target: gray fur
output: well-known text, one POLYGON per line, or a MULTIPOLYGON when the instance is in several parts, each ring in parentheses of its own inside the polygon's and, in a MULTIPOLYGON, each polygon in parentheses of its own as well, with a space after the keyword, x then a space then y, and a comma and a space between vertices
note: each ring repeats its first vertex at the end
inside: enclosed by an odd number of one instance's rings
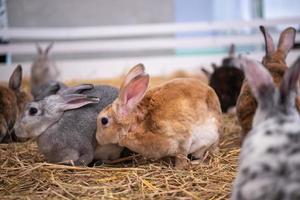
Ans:
POLYGON ((50 81, 46 83, 36 87, 31 91, 33 96, 35 100, 40 100, 46 97, 57 93, 61 90, 65 89, 67 87, 64 83, 57 81, 50 81))
POLYGON ((262 66, 248 60, 248 66, 244 69, 247 80, 255 97, 258 102, 258 107, 255 114, 253 124, 253 128, 247 136, 243 144, 240 156, 239 163, 238 173, 234 183, 231 200, 287 200, 300 199, 300 118, 294 103, 296 97, 295 92, 300 69, 300 64, 292 67, 288 69, 280 86, 280 88, 276 88, 272 78, 268 71, 262 66))
MULTIPOLYGON (((88 96, 99 97, 100 101, 99 103, 86 105, 80 108, 61 112, 60 109, 60 94, 49 96, 39 101, 33 102, 27 106, 27 110, 18 121, 16 129, 16 133, 18 137, 37 137, 37 142, 39 150, 43 153, 47 161, 54 163, 66 162, 71 159, 75 165, 87 165, 94 159, 94 152, 97 145, 95 136, 96 132, 96 121, 98 113, 109 104, 113 102, 118 95, 118 89, 110 86, 102 86, 95 86, 95 88, 81 92, 83 94, 88 96), (38 107, 43 116, 34 120, 28 113, 31 106, 38 107)), ((122 148, 118 146, 114 146, 120 154, 122 148)), ((118 158, 119 154, 111 158, 112 159, 118 158)), ((104 159, 107 155, 103 155, 104 159)))
POLYGON ((47 90, 47 85, 52 83, 52 81, 57 81, 59 74, 58 70, 55 64, 49 57, 49 53, 53 45, 53 43, 52 43, 47 46, 45 50, 43 50, 38 44, 37 47, 38 54, 32 65, 31 70, 31 92, 34 98, 34 99, 41 98, 41 96, 48 96, 52 94, 53 94, 53 92, 48 94, 45 92, 45 87, 47 90))

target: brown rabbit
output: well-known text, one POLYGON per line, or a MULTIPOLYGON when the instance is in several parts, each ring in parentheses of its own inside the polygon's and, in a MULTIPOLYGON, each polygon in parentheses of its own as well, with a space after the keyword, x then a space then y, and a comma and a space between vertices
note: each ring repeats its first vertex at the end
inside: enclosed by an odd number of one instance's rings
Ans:
MULTIPOLYGON (((260 26, 260 29, 264 37, 265 41, 265 48, 266 54, 263 58, 262 63, 269 71, 273 78, 276 86, 278 87, 282 80, 285 72, 288 67, 287 66, 285 60, 289 50, 293 47, 295 39, 295 29, 291 27, 285 29, 280 35, 279 42, 276 50, 275 48, 272 37, 263 26, 260 26)), ((251 129, 252 125, 252 121, 257 107, 257 103, 250 90, 248 83, 244 81, 237 103, 237 114, 238 120, 242 128, 243 140, 246 135, 251 129)), ((298 109, 300 104, 297 101, 298 109)))
POLYGON ((9 84, 8 87, 0 85, 0 142, 7 142, 12 141, 12 135, 9 133, 12 133, 13 129, 13 127, 18 116, 24 109, 27 102, 30 101, 31 97, 21 90, 22 76, 22 68, 19 64, 12 74, 9 80, 9 84))
POLYGON ((127 75, 121 87, 118 98, 98 115, 97 122, 97 132, 96 137, 99 144, 118 144, 126 147, 135 152, 139 153, 148 158, 152 158, 157 159, 168 156, 175 156, 175 164, 177 168, 183 168, 188 164, 187 159, 188 154, 192 154, 196 159, 203 159, 206 152, 215 150, 218 146, 219 136, 221 129, 222 114, 218 98, 214 90, 200 80, 192 78, 180 78, 174 79, 160 86, 147 90, 149 82, 149 75, 145 74, 143 65, 140 64, 133 68, 127 75))

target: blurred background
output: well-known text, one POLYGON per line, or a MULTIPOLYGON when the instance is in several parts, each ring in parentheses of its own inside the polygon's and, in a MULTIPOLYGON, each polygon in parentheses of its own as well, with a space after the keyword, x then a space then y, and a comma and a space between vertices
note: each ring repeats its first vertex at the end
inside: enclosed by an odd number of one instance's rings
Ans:
POLYGON ((279 33, 287 26, 292 26, 297 29, 296 44, 286 60, 289 65, 300 55, 299 45, 300 41, 299 27, 300 23, 300 0, 157 0, 132 0, 128 1, 120 0, 28 0, 24 1, 16 0, 0 0, 0 81, 6 81, 17 64, 23 64, 25 76, 30 76, 30 67, 37 53, 36 43, 45 48, 49 43, 54 42, 50 55, 59 70, 61 81, 97 79, 105 79, 119 76, 135 64, 143 62, 151 76, 162 76, 178 70, 185 70, 193 73, 202 67, 211 70, 211 62, 219 65, 221 61, 228 53, 229 45, 235 44, 237 53, 246 54, 261 61, 264 52, 263 37, 259 30, 259 25, 265 25, 271 33, 277 43, 279 33))

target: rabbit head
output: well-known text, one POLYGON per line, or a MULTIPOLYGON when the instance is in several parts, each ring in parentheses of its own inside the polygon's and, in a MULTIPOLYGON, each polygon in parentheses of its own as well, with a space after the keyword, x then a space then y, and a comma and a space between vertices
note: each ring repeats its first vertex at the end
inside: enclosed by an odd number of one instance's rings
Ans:
POLYGON ((295 103, 296 96, 297 90, 297 84, 300 72, 300 63, 288 69, 285 74, 278 89, 275 84, 272 77, 267 69, 263 65, 258 62, 249 59, 245 59, 243 66, 243 69, 251 90, 258 103, 258 106, 255 113, 253 121, 253 128, 259 124, 269 118, 274 116, 285 115, 291 116, 295 118, 299 118, 299 114, 296 108, 295 103))
POLYGON ((137 105, 142 99, 148 87, 149 81, 149 75, 145 74, 145 70, 143 64, 138 64, 129 71, 124 80, 120 88, 120 92, 118 97, 112 104, 108 106, 98 115, 97 120, 97 132, 96 137, 99 144, 110 144, 108 143, 117 144, 119 141, 120 137, 128 131, 126 127, 133 122, 135 115, 131 113, 137 105))
POLYGON ((37 137, 47 130, 51 126, 58 122, 62 116, 64 112, 82 107, 86 105, 99 102, 99 98, 95 97, 91 97, 86 95, 80 94, 74 94, 77 92, 88 89, 92 89, 94 85, 90 85, 82 85, 72 88, 68 88, 64 90, 58 94, 49 96, 41 100, 32 102, 27 104, 26 108, 20 117, 17 121, 15 128, 16 132, 16 136, 20 138, 33 138, 37 137))
POLYGON ((264 57, 262 61, 263 65, 267 66, 268 64, 273 63, 279 64, 286 65, 286 64, 285 60, 288 53, 293 46, 295 41, 296 31, 293 27, 289 27, 282 31, 280 35, 279 41, 276 50, 273 40, 272 36, 270 35, 264 26, 260 26, 260 30, 262 33, 264 37, 265 43, 265 51, 266 55, 264 57))

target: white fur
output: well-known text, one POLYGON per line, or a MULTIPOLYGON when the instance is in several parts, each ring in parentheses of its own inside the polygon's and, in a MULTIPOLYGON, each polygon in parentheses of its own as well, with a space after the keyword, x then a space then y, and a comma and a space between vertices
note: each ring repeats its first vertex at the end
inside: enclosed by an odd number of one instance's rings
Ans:
POLYGON ((212 146, 218 143, 219 139, 219 134, 218 130, 217 121, 215 118, 211 117, 207 119, 206 120, 205 122, 200 124, 201 125, 197 125, 193 128, 192 137, 192 141, 189 153, 194 153, 202 149, 206 150, 210 148, 212 146))

